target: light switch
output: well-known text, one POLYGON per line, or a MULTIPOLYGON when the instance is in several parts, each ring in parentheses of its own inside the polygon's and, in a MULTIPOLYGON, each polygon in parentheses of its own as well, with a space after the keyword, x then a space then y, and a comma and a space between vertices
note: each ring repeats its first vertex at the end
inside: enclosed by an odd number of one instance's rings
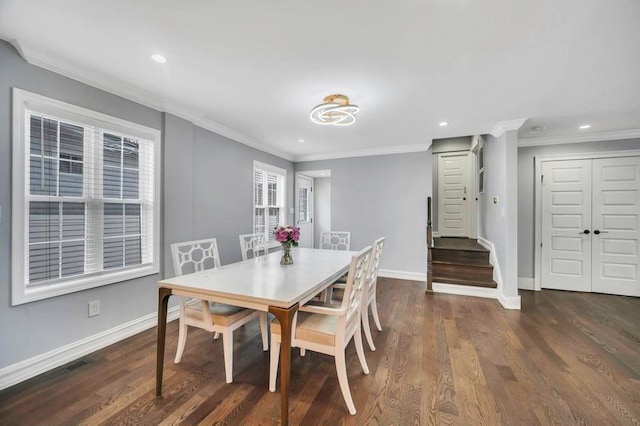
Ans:
POLYGON ((498 204, 498 197, 494 197, 493 199, 493 203, 496 204, 498 204))

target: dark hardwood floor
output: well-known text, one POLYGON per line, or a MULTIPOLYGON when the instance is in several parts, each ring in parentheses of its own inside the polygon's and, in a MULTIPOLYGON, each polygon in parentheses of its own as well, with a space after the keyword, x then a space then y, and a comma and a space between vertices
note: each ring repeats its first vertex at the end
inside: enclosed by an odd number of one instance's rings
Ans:
MULTIPOLYGON (((290 418, 292 424, 473 425, 572 425, 640 425, 640 299, 614 296, 553 291, 521 292, 523 311, 506 311, 495 300, 424 293, 424 283, 379 279, 379 306, 384 332, 373 331, 377 351, 366 351, 370 374, 362 374, 352 343, 347 351, 350 384, 358 414, 350 417, 341 396, 332 357, 309 352, 303 359, 295 350, 292 359, 290 418)), ((0 392, 0 425, 115 424, 277 424, 279 417, 279 394, 267 392, 268 354, 261 351, 258 322, 235 333, 234 384, 225 384, 221 341, 212 341, 212 335, 200 330, 191 330, 181 365, 173 365, 177 335, 177 321, 169 324, 163 397, 155 399, 155 329, 149 330, 57 369, 0 392)))

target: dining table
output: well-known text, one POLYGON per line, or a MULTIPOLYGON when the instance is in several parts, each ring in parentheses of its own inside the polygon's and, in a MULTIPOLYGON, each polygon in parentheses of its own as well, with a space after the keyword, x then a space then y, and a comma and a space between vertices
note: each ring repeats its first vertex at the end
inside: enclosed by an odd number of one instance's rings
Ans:
POLYGON ((292 252, 294 263, 289 265, 280 265, 282 250, 277 250, 262 256, 202 271, 162 280, 158 282, 158 316, 157 339, 156 396, 161 396, 165 346, 168 300, 171 295, 189 297, 218 302, 268 312, 274 315, 281 325, 280 369, 281 413, 281 424, 288 425, 288 413, 292 327, 293 319, 299 307, 320 293, 348 271, 353 256, 357 252, 304 248, 294 248, 292 252))

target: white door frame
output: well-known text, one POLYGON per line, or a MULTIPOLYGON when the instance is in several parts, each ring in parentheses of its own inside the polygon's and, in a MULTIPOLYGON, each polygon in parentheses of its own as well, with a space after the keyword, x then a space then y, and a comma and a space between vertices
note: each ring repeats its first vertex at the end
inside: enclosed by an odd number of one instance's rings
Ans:
POLYGON ((640 150, 623 150, 619 151, 613 151, 552 155, 535 157, 535 230, 534 253, 535 257, 534 266, 534 290, 541 291, 542 245, 542 231, 541 227, 542 215, 542 191, 541 187, 542 171, 542 163, 546 161, 573 160, 607 158, 640 156, 640 150))
POLYGON ((443 183, 440 178, 441 170, 441 161, 443 157, 450 156, 462 155, 466 154, 466 184, 467 192, 464 194, 467 202, 463 205, 467 216, 467 238, 477 238, 477 216, 476 212, 477 208, 477 199, 476 177, 475 179, 477 161, 475 152, 469 151, 452 151, 434 154, 437 156, 438 170, 437 188, 438 194, 438 204, 436 207, 438 210, 438 236, 442 236, 442 227, 443 215, 440 207, 443 201, 442 195, 440 191, 443 183))
POLYGON ((314 207, 314 198, 313 187, 315 182, 314 178, 299 172, 295 174, 295 192, 294 196, 295 212, 294 218, 295 226, 299 226, 299 216, 300 212, 299 197, 299 189, 298 178, 307 179, 311 181, 311 186, 312 190, 310 195, 309 204, 311 215, 311 230, 310 234, 311 248, 314 248, 314 221, 313 223, 315 205, 314 207))

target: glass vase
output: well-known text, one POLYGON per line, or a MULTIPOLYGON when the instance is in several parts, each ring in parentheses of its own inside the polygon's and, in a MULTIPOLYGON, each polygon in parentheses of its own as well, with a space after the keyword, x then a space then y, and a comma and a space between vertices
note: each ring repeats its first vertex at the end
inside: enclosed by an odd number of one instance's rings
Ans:
POLYGON ((283 251, 283 253, 280 262, 281 265, 289 265, 293 264, 293 258, 291 252, 291 246, 289 245, 282 245, 283 251))

